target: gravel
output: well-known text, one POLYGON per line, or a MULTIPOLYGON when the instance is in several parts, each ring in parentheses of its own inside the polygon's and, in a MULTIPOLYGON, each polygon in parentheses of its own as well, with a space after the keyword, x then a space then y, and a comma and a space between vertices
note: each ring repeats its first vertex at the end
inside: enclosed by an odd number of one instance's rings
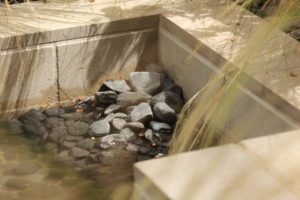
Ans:
MULTIPOLYGON (((29 132, 35 139, 44 143, 47 150, 55 154, 55 158, 71 165, 84 172, 92 171, 93 178, 109 171, 110 175, 115 173, 120 174, 124 173, 124 168, 131 173, 131 167, 135 161, 148 159, 161 156, 166 153, 172 136, 172 132, 176 122, 176 114, 179 113, 183 105, 182 89, 163 73, 159 73, 161 68, 154 64, 149 64, 148 69, 154 72, 134 72, 130 74, 129 81, 132 88, 128 85, 126 80, 106 81, 95 94, 94 96, 81 98, 75 101, 73 105, 63 107, 62 109, 56 107, 47 109, 42 112, 33 109, 19 117, 19 120, 15 119, 9 122, 16 133, 29 132)), ((31 166, 22 166, 11 170, 16 175, 23 175, 35 173, 38 169, 32 164, 31 166)))
POLYGON ((96 136, 100 136, 105 135, 110 133, 110 125, 108 121, 106 120, 100 120, 98 121, 97 121, 91 124, 90 128, 91 128, 92 133, 96 136))

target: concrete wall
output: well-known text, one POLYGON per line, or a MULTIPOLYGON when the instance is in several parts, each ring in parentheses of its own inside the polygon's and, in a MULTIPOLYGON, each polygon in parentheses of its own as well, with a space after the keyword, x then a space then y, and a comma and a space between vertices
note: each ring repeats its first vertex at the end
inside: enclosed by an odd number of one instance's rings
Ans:
MULTIPOLYGON (((91 31, 89 35, 83 34, 83 37, 78 36, 78 31, 75 39, 69 37, 72 36, 72 28, 68 31, 64 30, 54 32, 57 37, 49 42, 28 40, 26 46, 23 42, 20 48, 16 48, 14 42, 3 45, 0 55, 0 118, 4 119, 11 116, 9 113, 16 114, 31 107, 37 107, 41 105, 69 101, 76 97, 92 95, 98 89, 101 82, 110 79, 126 78, 129 72, 141 69, 148 63, 153 62, 157 62, 157 38, 158 16, 151 16, 138 19, 133 19, 123 20, 123 24, 119 21, 99 25, 97 31, 91 31), (61 41, 59 35, 63 36, 67 34, 67 39, 61 41)), ((24 35, 22 41, 29 37, 34 37, 34 35, 24 35)), ((95 26, 90 25, 90 30, 95 30, 95 26)))
MULTIPOLYGON (((158 58, 157 53, 164 69, 183 87, 186 98, 189 98, 202 88, 221 66, 228 61, 234 61, 229 53, 236 54, 244 44, 243 34, 234 36, 242 40, 232 52, 228 50, 232 45, 226 41, 232 37, 234 29, 230 26, 224 24, 236 23, 236 16, 230 16, 224 21, 215 18, 215 12, 222 12, 223 1, 194 1, 190 3, 183 1, 173 7, 165 0, 155 8, 148 0, 141 1, 130 1, 125 7, 121 6, 117 7, 111 1, 93 4, 92 10, 87 3, 76 2, 70 5, 54 4, 50 8, 42 4, 20 5, 13 8, 18 12, 14 13, 11 23, 6 26, 0 25, 4 30, 0 35, 1 60, 0 109, 1 117, 7 113, 38 106, 42 104, 54 104, 58 102, 69 101, 76 97, 91 95, 99 86, 106 79, 127 77, 128 73, 134 70, 140 70, 147 62, 156 62, 158 58), (40 12, 42 18, 36 18, 34 13, 27 11, 33 8, 40 12), (24 21, 24 30, 17 29, 16 25, 20 25, 20 18, 24 21), (160 41, 157 47, 157 29, 160 20, 159 35, 160 41), (58 13, 55 6, 63 11, 58 13), (58 15, 53 17, 53 11, 58 15), (222 45, 225 49, 219 50, 222 45)), ((250 77, 250 84, 244 88, 240 87, 236 105, 232 111, 232 117, 224 129, 233 130, 240 130, 232 126, 243 116, 243 121, 248 124, 244 131, 245 135, 255 136, 288 130, 298 125, 300 112, 295 106, 297 100, 296 95, 287 96, 266 84, 257 81, 255 75, 250 77), (253 127, 261 130, 254 134, 253 127)), ((249 27, 254 28, 262 21, 247 12, 246 18, 252 17, 253 25, 245 21, 246 30, 240 30, 244 33, 249 27)), ((294 68, 299 60, 296 53, 289 52, 291 55, 288 63, 290 68, 294 68)), ((299 46, 280 33, 276 35, 276 41, 288 40, 293 50, 299 46)), ((281 64, 283 59, 276 60, 274 55, 274 59, 269 65, 281 64)), ((295 89, 295 85, 287 86, 280 91, 295 89)))
POLYGON ((135 200, 180 200, 184 199, 195 200, 203 199, 216 200, 253 200, 295 200, 300 198, 299 189, 299 166, 300 168, 299 141, 300 133, 298 129, 297 131, 288 132, 241 141, 242 143, 226 145, 178 154, 157 159, 140 162, 135 165, 135 200))
MULTIPOLYGON (((197 40, 180 27, 176 22, 169 20, 162 15, 159 28, 159 57, 161 64, 166 72, 179 84, 183 87, 185 96, 188 99, 194 95, 200 90, 203 90, 209 81, 226 61, 220 54, 211 50, 209 46, 199 44, 202 40, 197 40)), ((239 86, 236 91, 232 91, 234 94, 230 104, 224 103, 226 95, 221 99, 220 106, 230 106, 226 114, 222 113, 226 109, 220 109, 218 120, 216 123, 220 133, 224 139, 224 142, 228 141, 232 142, 244 139, 288 131, 298 128, 299 121, 294 120, 292 115, 286 114, 283 109, 279 109, 269 102, 264 100, 266 94, 262 95, 256 90, 266 90, 266 88, 261 84, 248 77, 249 79, 246 85, 239 86), (254 82, 257 88, 253 90, 254 82)), ((280 108, 289 107, 288 102, 283 102, 280 108)), ((280 101, 280 97, 276 96, 272 96, 273 101, 280 101)), ((226 76, 223 82, 220 86, 226 82, 226 76)))

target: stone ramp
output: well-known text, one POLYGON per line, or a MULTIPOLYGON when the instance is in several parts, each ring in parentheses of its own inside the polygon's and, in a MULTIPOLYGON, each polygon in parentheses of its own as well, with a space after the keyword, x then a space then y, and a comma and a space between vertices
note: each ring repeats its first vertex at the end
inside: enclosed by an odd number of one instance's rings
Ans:
POLYGON ((254 200, 280 200, 299 199, 299 181, 300 153, 299 149, 300 145, 300 130, 246 140, 237 144, 233 144, 184 153, 154 160, 141 162, 135 165, 135 198, 148 200, 153 199, 158 200, 163 199, 216 200, 254 200))

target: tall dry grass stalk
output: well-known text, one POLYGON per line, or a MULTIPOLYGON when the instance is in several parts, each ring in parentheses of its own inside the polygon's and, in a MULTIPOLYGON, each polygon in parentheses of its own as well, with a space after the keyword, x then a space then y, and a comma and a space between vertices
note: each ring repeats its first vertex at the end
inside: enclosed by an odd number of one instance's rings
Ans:
MULTIPOLYGON (((231 112, 236 103, 236 99, 239 87, 247 84, 248 78, 242 75, 243 71, 261 72, 265 66, 254 66, 250 64, 256 59, 262 56, 263 51, 267 41, 271 39, 275 29, 282 29, 288 27, 297 21, 300 21, 300 2, 297 0, 289 0, 282 4, 278 4, 278 6, 274 11, 273 15, 268 19, 268 23, 261 26, 254 36, 250 40, 247 46, 239 52, 235 60, 239 67, 234 69, 232 65, 228 63, 221 67, 220 71, 213 76, 205 88, 198 92, 187 104, 182 111, 181 116, 176 128, 176 133, 173 139, 170 151, 171 154, 178 153, 195 149, 209 147, 221 141, 225 133, 221 131, 232 116, 231 112), (226 77, 225 84, 223 82, 226 77)), ((225 17, 229 13, 239 14, 242 10, 237 11, 234 5, 227 9, 225 13, 220 13, 219 18, 225 17)), ((243 7, 250 7, 256 2, 253 0, 248 0, 243 3, 243 7)), ((227 142, 239 140, 239 136, 231 135, 229 139, 225 139, 227 142)), ((275 45, 266 52, 270 55, 272 54, 272 48, 279 48, 275 45)), ((235 132, 243 132, 243 126, 240 126, 235 132)), ((249 114, 254 116, 259 114, 258 110, 249 114)), ((289 44, 280 44, 284 46, 289 44)))
MULTIPOLYGON (((284 4, 278 4, 279 8, 276 8, 272 16, 268 21, 270 22, 262 26, 250 40, 247 47, 242 50, 236 58, 236 62, 240 64, 238 69, 227 63, 221 67, 219 72, 212 77, 205 87, 195 94, 187 103, 181 113, 172 142, 170 149, 170 154, 178 153, 196 149, 208 147, 222 141, 223 132, 221 131, 226 125, 227 121, 231 116, 232 109, 235 105, 239 87, 247 84, 248 80, 245 76, 241 76, 243 71, 252 66, 251 62, 260 55, 267 40, 272 36, 273 30, 278 28, 283 29, 289 26, 296 21, 300 20, 300 13, 299 0, 286 0, 284 4)), ((244 10, 235 8, 239 2, 230 3, 227 10, 223 13, 219 13, 220 19, 230 13, 238 14, 244 10)), ((120 200, 128 194, 127 184, 114 194, 115 199, 120 200)), ((14 8, 9 6, 6 0, 6 11, 8 17, 14 15, 14 8)), ((250 8, 255 4, 255 0, 248 0, 243 2, 242 6, 250 8)), ((239 135, 232 135, 224 140, 229 143, 231 139, 235 141, 239 139, 239 135)), ((176 6, 184 1, 170 1, 170 6, 176 6)), ((261 65, 249 70, 253 71, 262 71, 261 65)), ((115 0, 116 7, 120 4, 126 4, 126 1, 121 1, 115 0)), ((159 6, 163 1, 158 0, 153 2, 159 6)), ((236 132, 243 132, 242 124, 236 132)), ((5 18, 0 22, 4 27, 5 18)), ((253 111, 252 115, 256 115, 257 111, 253 111)), ((145 182, 145 187, 149 186, 145 182)), ((69 3, 65 1, 62 3, 69 3)), ((17 29, 22 27, 16 27, 17 29)))

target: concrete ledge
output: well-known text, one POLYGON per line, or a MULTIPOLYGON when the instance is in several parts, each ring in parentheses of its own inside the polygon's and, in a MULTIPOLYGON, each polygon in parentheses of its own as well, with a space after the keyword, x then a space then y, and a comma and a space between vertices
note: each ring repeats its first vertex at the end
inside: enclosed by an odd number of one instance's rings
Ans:
MULTIPOLYGON (((189 11, 189 14, 179 13, 164 13, 161 18, 159 32, 161 38, 172 37, 184 44, 194 51, 187 59, 179 64, 167 62, 164 58, 160 58, 163 64, 176 70, 172 72, 175 80, 184 80, 176 69, 181 68, 189 69, 192 62, 196 59, 194 55, 199 54, 214 65, 217 70, 225 64, 229 64, 235 67, 244 67, 243 79, 248 80, 245 86, 262 99, 268 102, 281 112, 299 122, 300 116, 300 108, 298 105, 299 98, 298 91, 299 79, 297 78, 300 64, 300 45, 297 41, 280 31, 275 29, 271 29, 267 39, 259 44, 257 49, 252 51, 258 51, 252 54, 246 49, 251 46, 260 31, 268 28, 268 24, 261 19, 245 10, 238 12, 239 8, 234 8, 231 13, 225 12, 228 8, 226 4, 210 5, 205 3, 205 6, 198 8, 189 11), (250 56, 250 60, 243 60, 243 56, 245 57, 250 56), (278 46, 279 43, 281 48, 272 48, 278 46), (291 73, 296 74, 296 77, 290 75, 291 73), (248 66, 241 66, 243 62, 248 66), (244 24, 241 27, 236 24, 244 24)), ((173 55, 168 55, 169 60, 176 57, 173 49, 173 55)))
MULTIPOLYGON (((259 162, 252 157, 237 145, 227 145, 224 146, 185 153, 154 160, 141 162, 135 165, 136 195, 137 199, 149 200, 154 199, 158 200, 163 199, 177 200, 182 199, 197 200, 201 199, 214 200, 238 200, 242 199, 257 200, 274 200, 299 199, 298 194, 293 192, 289 186, 285 185, 269 172, 272 165, 267 168, 262 167, 259 162)), ((295 159, 299 160, 297 156, 295 159)))
POLYGON ((30 46, 19 49, 14 49, 2 50, 0 53, 0 69, 3 73, 0 74, 2 83, 0 87, 0 94, 3 98, 0 101, 0 118, 3 119, 9 118, 12 114, 17 114, 29 108, 36 107, 47 104, 51 105, 57 103, 70 101, 80 96, 89 96, 97 90, 102 81, 115 78, 126 78, 129 72, 141 69, 148 63, 153 62, 157 62, 157 27, 133 31, 129 30, 124 32, 87 37, 30 46))
MULTIPOLYGON (((22 47, 26 47, 36 45, 76 39, 82 39, 97 36, 113 34, 124 32, 142 30, 146 29, 157 28, 159 18, 157 14, 152 16, 147 16, 133 19, 109 20, 105 22, 89 24, 79 23, 76 25, 64 27, 60 29, 56 27, 51 30, 36 29, 36 32, 28 33, 22 33, 19 35, 14 35, 6 37, 0 35, 0 49, 3 50, 12 49, 22 47)), ((54 24, 57 25, 57 23, 54 19, 50 27, 54 24)), ((28 29, 32 31, 35 28, 28 27, 28 29)), ((42 24, 46 22, 40 21, 38 22, 42 24)), ((25 23, 23 26, 26 27, 25 23)))
POLYGON ((136 182, 135 187, 136 195, 145 199, 214 199, 259 199, 263 200, 272 199, 298 199, 300 196, 299 190, 300 186, 298 182, 299 176, 298 170, 300 166, 299 143, 300 131, 286 132, 270 136, 262 137, 243 141, 237 145, 228 145, 175 155, 164 158, 137 163, 135 167, 135 176, 136 182), (155 193, 160 195, 156 198, 155 193))
MULTIPOLYGON (((220 133, 223 134, 224 142, 228 141, 233 142, 243 139, 278 133, 295 129, 298 127, 298 122, 295 120, 288 114, 277 108, 263 99, 261 94, 254 91, 250 88, 246 86, 239 86, 232 101, 233 105, 226 116, 219 120, 220 133)), ((204 88, 212 77, 218 72, 220 66, 218 66, 206 57, 201 54, 203 52, 210 52, 209 47, 203 45, 201 51, 196 51, 188 45, 190 43, 183 42, 192 36, 186 36, 184 30, 180 31, 178 26, 167 20, 162 18, 162 24, 160 24, 159 33, 159 59, 164 69, 176 82, 182 86, 186 98, 190 98, 198 91, 204 88), (181 38, 185 38, 185 40, 181 40, 181 38)), ((211 51, 211 55, 215 54, 215 58, 225 60, 216 52, 211 51)), ((285 101, 281 106, 283 108, 289 104, 285 101)), ((257 82, 259 88, 264 88, 264 86, 257 82)))

